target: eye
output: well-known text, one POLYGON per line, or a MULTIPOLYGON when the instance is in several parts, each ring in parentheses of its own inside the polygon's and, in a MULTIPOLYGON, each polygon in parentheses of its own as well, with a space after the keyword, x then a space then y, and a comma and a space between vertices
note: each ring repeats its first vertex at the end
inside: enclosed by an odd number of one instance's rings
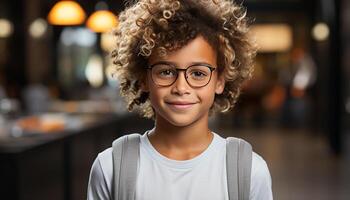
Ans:
POLYGON ((152 72, 156 77, 161 78, 171 78, 176 77, 177 73, 175 68, 171 66, 164 64, 158 64, 153 67, 152 72))
POLYGON ((158 72, 159 77, 160 76, 167 77, 172 77, 176 75, 176 72, 174 70, 168 69, 164 69, 158 72))
POLYGON ((208 75, 200 71, 194 71, 190 73, 192 74, 191 75, 195 77, 201 77, 206 76, 208 75))
POLYGON ((190 68, 188 74, 192 79, 199 80, 206 79, 210 74, 210 72, 208 68, 207 67, 199 66, 195 66, 190 68))

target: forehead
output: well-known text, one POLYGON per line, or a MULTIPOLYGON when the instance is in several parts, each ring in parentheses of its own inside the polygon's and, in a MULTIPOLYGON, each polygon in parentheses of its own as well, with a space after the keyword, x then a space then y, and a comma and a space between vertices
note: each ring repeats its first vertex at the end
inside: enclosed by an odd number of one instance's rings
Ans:
POLYGON ((165 56, 159 56, 156 54, 152 54, 148 60, 149 64, 153 64, 160 61, 167 61, 175 63, 179 65, 180 66, 184 66, 189 64, 193 62, 203 62, 213 65, 211 66, 216 66, 217 53, 216 52, 213 48, 203 37, 199 35, 184 46, 179 49, 175 51, 168 52, 165 56))

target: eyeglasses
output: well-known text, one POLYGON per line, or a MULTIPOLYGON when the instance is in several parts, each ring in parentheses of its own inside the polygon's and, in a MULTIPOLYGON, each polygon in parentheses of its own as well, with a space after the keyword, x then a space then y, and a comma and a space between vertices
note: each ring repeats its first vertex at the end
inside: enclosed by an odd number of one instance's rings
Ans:
POLYGON ((151 70, 151 76, 152 80, 156 85, 161 86, 168 86, 172 85, 176 81, 178 77, 179 71, 184 71, 185 78, 187 82, 191 87, 195 87, 197 88, 206 86, 211 80, 212 72, 216 69, 210 65, 205 63, 198 63, 191 65, 185 69, 178 68, 175 64, 166 62, 158 62, 146 68, 151 70))

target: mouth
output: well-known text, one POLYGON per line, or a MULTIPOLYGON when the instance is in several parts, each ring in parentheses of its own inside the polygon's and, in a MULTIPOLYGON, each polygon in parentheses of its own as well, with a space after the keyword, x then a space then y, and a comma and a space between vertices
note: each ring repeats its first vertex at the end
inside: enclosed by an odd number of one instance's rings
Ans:
POLYGON ((198 103, 188 102, 165 102, 166 104, 170 106, 170 108, 176 109, 177 110, 181 110, 188 109, 192 107, 196 104, 198 103))

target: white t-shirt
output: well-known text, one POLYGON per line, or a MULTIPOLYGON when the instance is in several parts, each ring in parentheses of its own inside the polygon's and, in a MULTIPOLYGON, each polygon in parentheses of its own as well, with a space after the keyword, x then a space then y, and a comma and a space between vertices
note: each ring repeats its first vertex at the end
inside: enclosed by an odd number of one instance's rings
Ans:
MULTIPOLYGON (((153 147, 148 138, 148 131, 141 136, 139 163, 137 169, 136 192, 136 200, 200 200, 228 200, 227 178, 226 167, 226 140, 215 133, 212 141, 205 151, 199 155, 189 160, 178 161, 170 159, 162 155, 153 147)), ((99 154, 92 166, 89 182, 87 196, 87 200, 112 200, 112 195, 111 191, 113 176, 113 167, 112 148, 109 148, 99 154)), ((271 177, 266 162, 257 154, 253 152, 252 161, 250 200, 272 200, 271 177)))

